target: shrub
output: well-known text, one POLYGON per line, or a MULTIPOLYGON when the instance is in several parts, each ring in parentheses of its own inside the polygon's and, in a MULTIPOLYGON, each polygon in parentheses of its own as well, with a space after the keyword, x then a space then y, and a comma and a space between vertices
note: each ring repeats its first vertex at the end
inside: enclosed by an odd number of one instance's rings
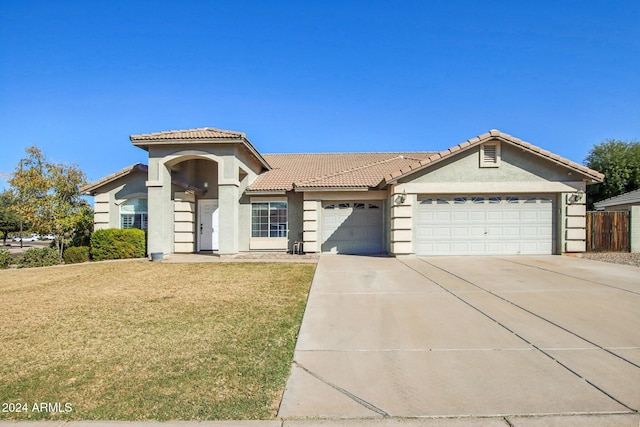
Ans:
POLYGON ((91 239, 91 258, 97 261, 113 259, 140 258, 145 256, 146 250, 146 246, 145 231, 138 229, 103 229, 93 232, 91 239))
POLYGON ((57 250, 47 247, 42 248, 31 248, 22 253, 18 258, 17 263, 19 268, 30 267, 37 267, 57 265, 61 263, 62 260, 57 250))
POLYGON ((12 258, 9 251, 5 249, 0 249, 0 269, 4 269, 8 268, 11 263, 12 259, 12 258))
POLYGON ((89 247, 85 246, 79 246, 75 247, 71 247, 65 250, 63 257, 65 263, 70 264, 81 263, 89 261, 89 247))

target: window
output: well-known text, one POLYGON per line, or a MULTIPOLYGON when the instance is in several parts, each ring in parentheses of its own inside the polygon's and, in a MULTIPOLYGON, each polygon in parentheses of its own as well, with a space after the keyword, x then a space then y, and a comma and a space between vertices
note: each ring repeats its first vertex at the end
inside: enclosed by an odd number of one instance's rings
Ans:
POLYGON ((252 237, 287 237, 287 202, 259 202, 257 203, 252 203, 252 237))
POLYGON ((139 198, 128 200, 120 206, 121 227, 122 229, 135 228, 147 230, 147 198, 139 198))

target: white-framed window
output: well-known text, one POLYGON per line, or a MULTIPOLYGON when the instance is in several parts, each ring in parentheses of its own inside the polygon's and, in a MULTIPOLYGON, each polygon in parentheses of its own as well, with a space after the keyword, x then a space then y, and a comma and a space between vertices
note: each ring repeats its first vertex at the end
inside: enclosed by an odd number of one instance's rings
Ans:
POLYGON ((148 206, 146 198, 129 199, 120 206, 120 224, 122 229, 133 228, 141 229, 146 231, 148 226, 147 213, 148 206))
POLYGON ((269 202, 251 202, 252 209, 251 220, 251 237, 287 237, 288 220, 287 201, 271 201, 269 202))

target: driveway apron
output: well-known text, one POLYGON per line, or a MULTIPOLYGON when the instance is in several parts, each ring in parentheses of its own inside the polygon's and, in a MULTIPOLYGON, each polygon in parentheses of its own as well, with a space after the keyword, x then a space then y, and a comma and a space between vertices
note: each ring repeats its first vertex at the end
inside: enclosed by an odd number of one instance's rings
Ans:
POLYGON ((332 417, 350 418, 563 415, 636 413, 640 406, 640 279, 639 269, 559 256, 523 257, 421 257, 399 258, 321 255, 294 355, 294 362, 279 412, 281 418, 332 417))

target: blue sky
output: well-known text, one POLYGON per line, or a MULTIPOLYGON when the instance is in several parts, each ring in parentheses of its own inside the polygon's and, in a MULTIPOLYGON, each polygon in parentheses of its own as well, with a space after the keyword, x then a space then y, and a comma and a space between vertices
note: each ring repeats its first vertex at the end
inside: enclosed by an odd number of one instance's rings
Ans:
POLYGON ((0 0, 0 170, 6 178, 30 145, 38 145, 50 160, 78 164, 93 181, 133 163, 146 161, 146 152, 130 145, 128 135, 208 126, 245 132, 261 153, 310 152, 441 150, 495 128, 581 163, 593 145, 607 138, 640 139, 640 1, 409 1, 192 1, 52 1, 0 0))

